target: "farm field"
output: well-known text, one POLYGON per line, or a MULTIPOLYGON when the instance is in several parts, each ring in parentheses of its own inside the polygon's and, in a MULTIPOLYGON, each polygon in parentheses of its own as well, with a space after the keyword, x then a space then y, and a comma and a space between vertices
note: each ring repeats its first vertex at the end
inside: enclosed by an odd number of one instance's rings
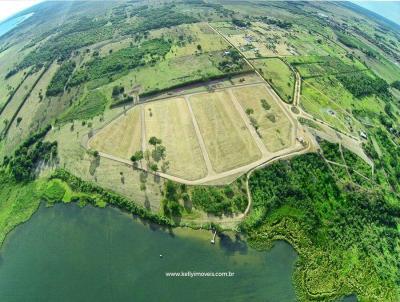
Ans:
POLYGON ((267 91, 265 85, 256 85, 252 86, 249 86, 237 88, 233 88, 232 91, 245 112, 249 109, 253 111, 250 115, 250 117, 255 119, 259 128, 258 127, 258 132, 266 148, 271 152, 276 152, 288 147, 292 144, 294 139, 292 131, 293 127, 289 119, 280 107, 267 91), (267 110, 263 107, 262 100, 264 100, 268 105, 269 109, 267 110))
POLYGON ((133 109, 128 111, 97 132, 88 142, 88 148, 95 150, 125 159, 129 159, 136 151, 141 150, 141 107, 136 107, 133 109))
POLYGON ((59 66, 55 61, 45 73, 34 88, 26 101, 24 106, 21 109, 17 117, 14 121, 9 130, 8 140, 7 145, 17 145, 27 138, 31 133, 38 130, 39 126, 38 127, 39 122, 35 118, 35 113, 40 107, 40 103, 47 101, 45 98, 45 94, 47 86, 48 85, 59 66))
POLYGON ((6 124, 10 122, 17 110, 20 105, 29 92, 35 82, 40 76, 43 70, 41 70, 37 72, 28 76, 19 88, 15 93, 13 97, 6 107, 4 109, 1 115, 0 120, 0 125, 1 129, 4 129, 6 124))
MULTIPOLYGON (((154 136, 162 140, 162 145, 166 147, 166 156, 165 161, 169 162, 166 173, 186 179, 191 180, 203 178, 207 173, 202 153, 195 131, 193 123, 186 100, 182 97, 153 102, 144 105, 145 119, 145 124, 146 142, 150 137, 154 136)), ((147 144, 147 149, 152 150, 151 146, 147 144)))
POLYGON ((209 156, 213 167, 216 172, 223 172, 252 162, 261 158, 261 153, 242 119, 233 104, 229 94, 225 91, 219 91, 211 93, 202 93, 188 97, 200 129, 209 156))
POLYGON ((287 103, 291 103, 293 99, 294 88, 295 84, 295 76, 291 69, 279 58, 270 58, 266 59, 255 59, 250 61, 258 71, 259 71, 266 81, 268 81, 275 90, 280 97, 287 103))

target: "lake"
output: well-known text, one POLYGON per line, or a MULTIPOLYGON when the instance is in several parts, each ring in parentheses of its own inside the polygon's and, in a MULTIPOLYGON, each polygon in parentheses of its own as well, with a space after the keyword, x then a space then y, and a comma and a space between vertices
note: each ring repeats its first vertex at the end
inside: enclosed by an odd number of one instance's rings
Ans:
POLYGON ((0 23, 0 37, 10 31, 18 25, 33 15, 33 13, 32 13, 17 17, 10 19, 9 19, 4 22, 0 23))
POLYGON ((289 244, 279 241, 269 252, 258 252, 249 247, 239 238, 224 237, 214 245, 210 245, 211 233, 207 231, 198 231, 183 229, 164 230, 154 225, 140 221, 127 214, 112 208, 101 209, 88 206, 80 209, 77 205, 60 204, 49 208, 41 206, 29 221, 19 226, 13 231, 7 237, 0 251, 0 293, 2 302, 31 301, 83 301, 87 302, 116 301, 248 301, 295 301, 295 295, 292 283, 292 273, 297 254, 289 244), (232 277, 167 277, 165 272, 231 272, 236 274, 232 277))

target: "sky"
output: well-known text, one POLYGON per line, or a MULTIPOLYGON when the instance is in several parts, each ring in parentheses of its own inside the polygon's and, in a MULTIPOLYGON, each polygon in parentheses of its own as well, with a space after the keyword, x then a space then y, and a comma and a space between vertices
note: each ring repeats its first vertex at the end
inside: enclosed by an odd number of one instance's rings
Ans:
POLYGON ((1 21, 17 13, 22 10, 34 5, 44 0, 0 0, 0 21, 1 21))
POLYGON ((400 25, 400 1, 352 1, 356 4, 372 11, 385 17, 390 20, 395 22, 400 25))
MULTIPOLYGON (((399 24, 400 24, 400 1, 351 1, 354 3, 377 13, 399 24)), ((0 0, 0 21, 1 21, 14 14, 18 12, 44 0, 0 0)))

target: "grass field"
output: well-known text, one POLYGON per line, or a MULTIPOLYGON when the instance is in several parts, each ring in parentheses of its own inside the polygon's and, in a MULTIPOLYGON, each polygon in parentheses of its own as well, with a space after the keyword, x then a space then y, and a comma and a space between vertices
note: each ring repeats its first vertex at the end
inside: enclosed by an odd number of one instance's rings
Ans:
MULTIPOLYGON (((146 135, 147 139, 153 136, 162 139, 162 145, 166 147, 166 159, 169 163, 169 168, 166 173, 190 180, 198 179, 204 177, 207 172, 203 157, 188 107, 184 98, 174 98, 163 101, 153 102, 145 105, 145 115, 146 135)), ((150 144, 147 148, 151 149, 150 144)))
POLYGON ((213 167, 216 172, 222 172, 253 162, 261 157, 261 153, 256 145, 254 140, 241 117, 234 107, 229 95, 226 91, 218 91, 220 92, 198 94, 190 97, 190 102, 192 107, 204 141, 213 167))
POLYGON ((141 149, 141 124, 140 107, 136 107, 133 109, 128 111, 95 134, 93 138, 89 142, 89 148, 105 153, 111 154, 121 158, 128 159, 137 151, 141 149))
POLYGON ((107 103, 107 99, 104 94, 103 94, 98 90, 92 90, 88 92, 63 114, 59 119, 61 122, 65 122, 75 120, 85 120, 90 119, 102 113, 105 109, 107 103))
POLYGON ((25 72, 27 72, 31 69, 29 68, 20 71, 7 79, 5 79, 5 75, 27 54, 28 50, 20 51, 20 49, 23 45, 23 43, 19 43, 12 46, 6 50, 0 53, 0 108, 6 100, 11 88, 15 88, 19 84, 23 77, 25 72))
POLYGON ((288 118, 279 106, 266 91, 266 87, 263 85, 257 85, 255 86, 235 88, 234 87, 233 92, 239 102, 244 110, 251 109, 255 112, 250 115, 256 120, 259 127, 258 131, 265 146, 271 152, 275 152, 288 147, 292 144, 292 125, 288 118), (267 110, 263 108, 261 100, 265 100, 271 108, 267 110))
POLYGON ((290 103, 292 102, 295 82, 295 77, 292 71, 281 59, 277 58, 271 58, 267 59, 258 59, 252 60, 252 63, 255 67, 262 75, 273 87, 278 94, 285 102, 290 103))

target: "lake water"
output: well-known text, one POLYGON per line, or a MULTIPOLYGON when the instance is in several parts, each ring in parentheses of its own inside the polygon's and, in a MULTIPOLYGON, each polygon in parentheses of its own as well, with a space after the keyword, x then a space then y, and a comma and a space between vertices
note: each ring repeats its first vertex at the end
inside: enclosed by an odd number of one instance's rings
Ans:
POLYGON ((0 298, 1 302, 70 301, 78 302, 125 301, 195 301, 270 301, 276 302, 295 301, 295 295, 292 283, 292 271, 297 255, 291 246, 284 242, 277 242, 269 252, 258 252, 249 248, 242 240, 225 238, 211 246, 211 232, 184 229, 164 230, 150 224, 145 224, 118 210, 111 208, 101 209, 88 206, 82 209, 74 205, 60 204, 50 208, 41 207, 28 222, 17 227, 6 239, 0 251, 0 298), (216 272, 235 272, 235 277, 198 277, 194 278, 174 277, 166 277, 164 272, 179 272, 181 271, 216 272))
POLYGON ((0 23, 0 37, 8 32, 27 19, 33 15, 33 13, 29 13, 31 14, 28 14, 10 19, 5 21, 5 22, 0 23))

